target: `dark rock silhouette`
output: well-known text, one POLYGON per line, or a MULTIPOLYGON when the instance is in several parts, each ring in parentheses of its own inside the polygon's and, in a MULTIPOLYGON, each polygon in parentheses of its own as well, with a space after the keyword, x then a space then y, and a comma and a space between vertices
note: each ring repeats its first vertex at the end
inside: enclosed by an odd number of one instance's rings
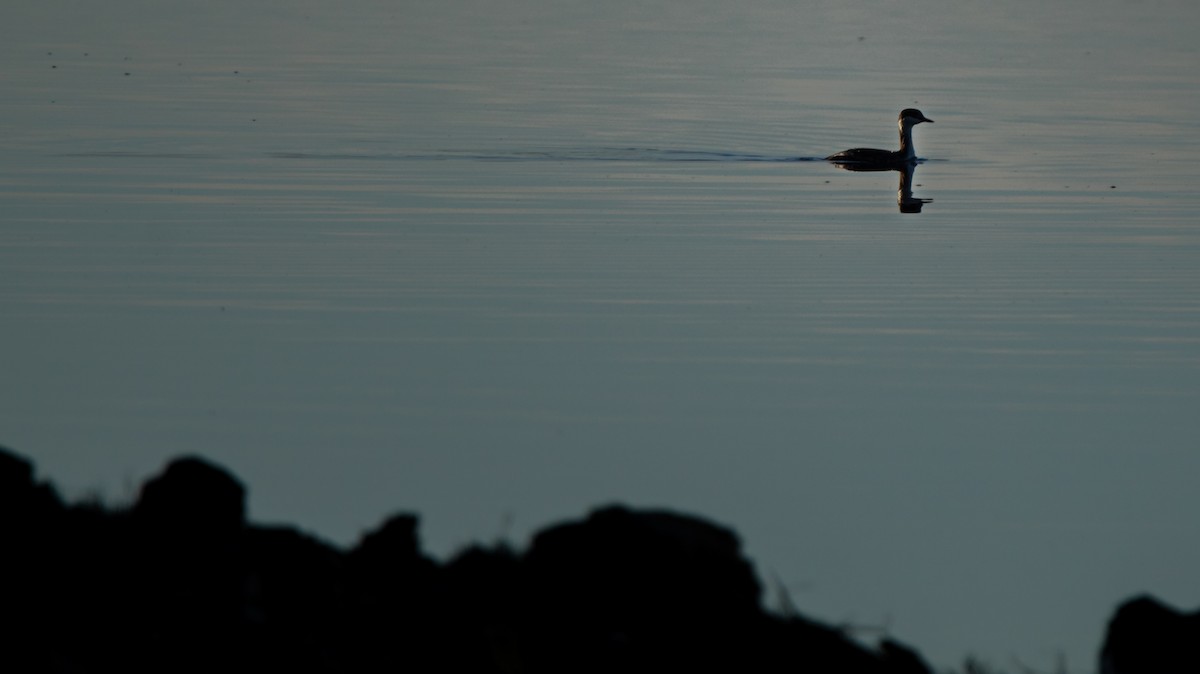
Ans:
POLYGON ((434 669, 438 651, 448 646, 445 642, 445 619, 440 616, 441 578, 436 564, 422 554, 417 534, 418 520, 413 514, 399 514, 391 517, 378 529, 366 534, 346 556, 349 622, 349 659, 355 671, 371 670, 434 669), (397 647, 397 635, 404 635, 405 647, 397 647))
POLYGON ((199 457, 184 457, 172 461, 161 475, 148 481, 142 488, 133 513, 148 525, 189 535, 233 535, 245 525, 245 487, 227 471, 199 457))
POLYGON ((131 621, 136 629, 149 637, 148 665, 170 662, 173 653, 190 652, 194 654, 174 668, 183 671, 211 671, 226 668, 233 654, 241 655, 251 643, 251 624, 247 619, 252 563, 250 556, 251 541, 245 520, 245 488, 229 472, 199 457, 185 457, 170 462, 162 474, 144 483, 129 517, 130 543, 124 547, 132 557, 125 566, 136 571, 127 591, 137 610, 131 621))
POLYGON ((52 486, 35 483, 32 463, 0 445, 0 525, 6 535, 11 535, 18 529, 27 534, 32 533, 49 519, 61 513, 64 506, 52 486))
POLYGON ((1194 674, 1200 671, 1200 651, 1196 648, 1200 640, 1200 612, 1185 613, 1166 605, 1154 597, 1143 595, 1129 600, 1122 604, 1110 620, 1101 653, 1101 674, 1194 674))
POLYGON ((456 671, 486 672, 835 671, 869 674, 928 674, 929 668, 916 652, 889 640, 870 650, 842 631, 796 615, 782 617, 761 609, 761 587, 732 530, 690 515, 615 506, 596 510, 584 519, 546 528, 523 554, 503 545, 469 547, 444 564, 421 553, 416 515, 396 514, 346 552, 292 528, 258 526, 245 520, 245 488, 230 472, 199 457, 178 458, 145 484, 129 509, 64 504, 50 486, 36 483, 31 463, 0 447, 0 527, 6 559, 0 616, 6 625, 0 672, 147 672, 274 671, 309 672, 456 671))
POLYGON ((0 552, 3 586, 0 590, 0 642, 4 655, 0 657, 0 669, 7 671, 33 670, 47 662, 47 647, 56 623, 53 603, 60 598, 49 580, 59 571, 62 557, 58 533, 62 528, 64 506, 52 488, 35 482, 32 463, 0 446, 0 552))
POLYGON ((733 533, 701 520, 665 512, 636 512, 619 506, 595 511, 585 521, 555 526, 537 535, 524 559, 530 600, 536 607, 536 631, 547 636, 540 648, 530 649, 542 657, 545 670, 557 663, 571 663, 569 669, 580 671, 626 671, 632 667, 661 671, 739 664, 721 661, 726 655, 740 661, 761 648, 754 636, 760 631, 759 584, 748 563, 740 556, 740 545, 733 533), (748 648, 727 649, 731 642, 739 642, 748 648))
POLYGON ((348 613, 344 554, 333 547, 290 527, 251 527, 246 531, 240 551, 242 562, 238 577, 241 589, 239 613, 235 621, 245 660, 256 664, 252 671, 340 671, 345 642, 344 623, 348 613))

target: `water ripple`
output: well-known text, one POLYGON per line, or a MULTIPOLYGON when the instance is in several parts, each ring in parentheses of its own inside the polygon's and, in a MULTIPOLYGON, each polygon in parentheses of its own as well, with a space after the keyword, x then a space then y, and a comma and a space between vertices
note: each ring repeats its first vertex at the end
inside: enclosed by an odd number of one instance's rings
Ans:
POLYGON ((718 151, 668 150, 649 148, 587 148, 560 150, 491 152, 487 151, 434 151, 426 153, 326 153, 280 152, 267 153, 269 157, 280 159, 319 160, 408 161, 443 161, 458 160, 496 162, 583 161, 644 162, 758 162, 779 163, 803 161, 820 161, 819 157, 803 157, 718 151))

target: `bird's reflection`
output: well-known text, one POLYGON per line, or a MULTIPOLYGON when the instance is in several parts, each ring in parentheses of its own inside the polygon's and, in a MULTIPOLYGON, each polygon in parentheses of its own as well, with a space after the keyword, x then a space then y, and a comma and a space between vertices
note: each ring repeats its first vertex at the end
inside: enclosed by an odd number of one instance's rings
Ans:
POLYGON ((847 162, 833 162, 835 166, 844 170, 859 172, 895 171, 899 173, 899 184, 897 194, 897 201, 900 212, 905 213, 920 213, 924 204, 932 202, 934 200, 913 197, 911 188, 919 160, 881 163, 847 162))

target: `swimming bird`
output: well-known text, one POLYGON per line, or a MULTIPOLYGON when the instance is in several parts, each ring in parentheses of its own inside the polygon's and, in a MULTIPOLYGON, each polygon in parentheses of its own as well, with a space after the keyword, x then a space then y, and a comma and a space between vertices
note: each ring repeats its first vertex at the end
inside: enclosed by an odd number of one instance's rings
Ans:
POLYGON ((916 109, 908 108, 900 112, 898 122, 900 137, 900 149, 895 151, 867 148, 858 148, 850 149, 828 156, 826 160, 841 164, 853 164, 863 166, 877 166, 881 168, 912 162, 917 160, 912 137, 912 128, 917 124, 924 122, 933 122, 916 109))

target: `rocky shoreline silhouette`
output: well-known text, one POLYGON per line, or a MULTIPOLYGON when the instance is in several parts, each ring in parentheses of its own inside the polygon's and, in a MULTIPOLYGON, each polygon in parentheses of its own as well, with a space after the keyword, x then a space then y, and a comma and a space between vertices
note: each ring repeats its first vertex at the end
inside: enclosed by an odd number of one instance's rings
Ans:
MULTIPOLYGON (((177 458, 142 486, 136 502, 127 508, 65 503, 51 484, 35 481, 32 462, 0 446, 0 534, 4 540, 5 598, 0 607, 5 634, 0 671, 23 672, 375 672, 400 671, 548 672, 785 671, 873 674, 929 674, 931 669, 916 651, 887 637, 870 649, 839 629, 796 614, 781 615, 762 608, 762 588, 733 531, 692 515, 612 505, 538 532, 526 550, 474 544, 442 564, 422 553, 415 514, 394 515, 345 551, 290 527, 262 526, 246 521, 244 485, 229 471, 200 457, 177 458)), ((1146 598, 1126 605, 1113 621, 1102 659, 1106 674, 1136 673, 1143 643, 1171 657, 1192 657, 1182 645, 1174 656, 1161 645, 1183 634, 1168 609, 1146 598)))

